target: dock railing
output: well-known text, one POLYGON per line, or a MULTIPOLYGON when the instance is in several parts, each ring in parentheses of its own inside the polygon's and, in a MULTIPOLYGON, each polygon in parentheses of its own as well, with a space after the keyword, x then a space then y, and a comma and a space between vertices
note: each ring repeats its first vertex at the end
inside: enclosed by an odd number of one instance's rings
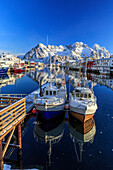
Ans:
POLYGON ((8 106, 12 104, 21 99, 20 97, 13 97, 3 96, 1 97, 0 95, 0 109, 8 106))
POLYGON ((0 97, 18 97, 22 98, 28 95, 29 94, 0 94, 0 97))
POLYGON ((24 98, 20 100, 5 108, 1 110, 0 111, 0 140, 1 140, 13 129, 21 122, 22 122, 22 119, 23 121, 26 115, 26 98, 24 98))

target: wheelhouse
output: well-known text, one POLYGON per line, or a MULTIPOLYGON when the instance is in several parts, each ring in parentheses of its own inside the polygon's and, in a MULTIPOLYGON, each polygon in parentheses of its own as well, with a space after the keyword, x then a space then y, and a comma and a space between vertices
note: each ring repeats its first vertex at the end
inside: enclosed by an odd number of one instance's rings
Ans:
MULTIPOLYGON (((91 99, 93 96, 94 95, 90 92, 75 92, 74 97, 82 99, 91 99)), ((73 93, 72 92, 72 94, 73 94, 73 93)))
POLYGON ((56 96, 57 94, 57 90, 53 89, 47 89, 46 87, 45 92, 45 96, 56 96))

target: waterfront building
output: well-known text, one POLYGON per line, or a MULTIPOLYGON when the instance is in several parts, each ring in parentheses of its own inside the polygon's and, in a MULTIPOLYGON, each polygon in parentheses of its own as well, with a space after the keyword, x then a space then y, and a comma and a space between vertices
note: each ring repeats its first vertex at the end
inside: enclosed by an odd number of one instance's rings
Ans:
POLYGON ((3 53, 0 57, 0 65, 3 66, 13 66, 15 63, 20 64, 21 60, 21 59, 14 56, 14 55, 9 54, 5 55, 3 53))
POLYGON ((94 71, 95 73, 95 71, 101 74, 113 74, 113 58, 112 57, 110 58, 103 58, 95 60, 88 61, 87 65, 87 69, 90 70, 94 71))

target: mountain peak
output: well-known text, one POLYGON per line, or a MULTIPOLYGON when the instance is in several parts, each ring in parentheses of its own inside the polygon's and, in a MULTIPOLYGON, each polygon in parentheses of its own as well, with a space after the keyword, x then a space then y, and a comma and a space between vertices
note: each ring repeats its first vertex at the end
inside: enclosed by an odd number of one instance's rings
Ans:
POLYGON ((60 57, 64 58, 64 56, 68 56, 70 60, 73 59, 77 60, 81 59, 82 60, 87 57, 88 58, 97 59, 95 58, 100 58, 104 57, 105 58, 110 57, 110 53, 103 47, 101 47, 97 44, 94 44, 93 48, 91 48, 86 44, 82 42, 75 42, 75 43, 68 45, 64 46, 60 45, 58 46, 54 45, 50 45, 46 46, 44 44, 40 43, 34 48, 27 53, 25 54, 24 58, 31 59, 32 59, 38 62, 39 61, 46 63, 49 61, 49 55, 53 56, 54 57, 58 58, 58 56, 62 56, 60 57))

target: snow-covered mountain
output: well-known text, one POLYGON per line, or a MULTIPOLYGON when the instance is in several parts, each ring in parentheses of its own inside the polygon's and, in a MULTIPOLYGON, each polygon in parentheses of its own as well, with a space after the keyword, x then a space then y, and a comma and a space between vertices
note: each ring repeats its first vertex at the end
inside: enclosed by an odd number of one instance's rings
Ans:
POLYGON ((91 48, 87 45, 82 42, 76 42, 76 43, 65 46, 59 45, 61 46, 51 45, 46 46, 41 43, 40 43, 34 48, 33 48, 28 52, 24 55, 24 59, 35 60, 36 62, 40 62, 47 63, 49 62, 50 54, 52 57, 52 63, 53 61, 55 62, 59 61, 60 62, 67 60, 73 60, 73 59, 77 60, 87 58, 91 59, 106 58, 110 57, 110 53, 103 47, 101 47, 97 44, 96 44, 91 48))

